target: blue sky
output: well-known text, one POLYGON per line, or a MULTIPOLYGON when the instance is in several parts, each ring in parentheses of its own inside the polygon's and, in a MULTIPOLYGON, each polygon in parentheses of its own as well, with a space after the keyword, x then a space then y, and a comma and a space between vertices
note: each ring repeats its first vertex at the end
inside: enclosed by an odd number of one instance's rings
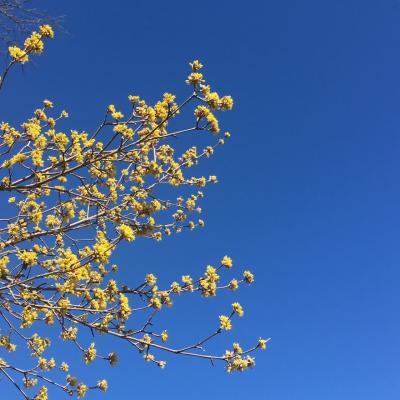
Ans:
MULTIPOLYGON (((257 368, 242 374, 227 375, 221 367, 197 360, 168 357, 168 368, 162 371, 144 362, 136 353, 116 343, 106 345, 120 352, 120 364, 111 370, 100 363, 79 369, 93 379, 105 374, 111 385, 106 395, 92 394, 89 399, 153 398, 176 399, 204 399, 249 398, 279 400, 394 400, 400 397, 399 361, 400 357, 399 287, 400 279, 400 165, 400 2, 396 0, 374 1, 339 0, 335 1, 297 0, 231 2, 225 1, 184 2, 74 1, 39 1, 53 14, 64 14, 66 33, 59 33, 43 57, 36 59, 36 65, 14 72, 0 100, 4 114, 15 120, 23 119, 46 97, 71 113, 70 128, 93 130, 109 103, 123 104, 128 94, 137 93, 153 101, 166 90, 183 97, 187 92, 184 82, 191 59, 198 58, 206 65, 205 74, 216 89, 235 97, 235 110, 223 117, 223 127, 232 131, 232 140, 201 168, 218 175, 220 184, 207 190, 203 206, 206 229, 176 236, 157 244, 146 240, 121 248, 116 256, 124 278, 140 277, 151 270, 165 284, 187 272, 196 274, 226 254, 233 256, 237 275, 241 268, 250 268, 257 278, 254 286, 210 300, 182 299, 162 319, 178 341, 199 336, 236 299, 245 307, 245 318, 235 322, 235 329, 211 346, 217 350, 238 339, 245 346, 261 336, 273 338, 267 351, 257 354, 257 368)), ((6 398, 17 398, 14 390, 5 387, 6 398)))

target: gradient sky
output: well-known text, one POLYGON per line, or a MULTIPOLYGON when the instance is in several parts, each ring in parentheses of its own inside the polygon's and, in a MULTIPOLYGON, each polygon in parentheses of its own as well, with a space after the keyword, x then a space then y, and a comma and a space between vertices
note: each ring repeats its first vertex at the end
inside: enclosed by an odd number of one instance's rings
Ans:
MULTIPOLYGON (((168 366, 164 371, 144 362, 132 349, 109 341, 104 352, 116 349, 120 354, 120 364, 112 370, 101 363, 77 368, 90 379, 106 376, 110 384, 108 394, 92 393, 88 399, 212 399, 245 398, 280 400, 397 400, 400 396, 400 268, 400 157, 400 2, 396 0, 342 0, 208 1, 70 1, 38 1, 54 15, 65 15, 65 33, 60 33, 34 65, 13 73, 0 99, 1 113, 20 122, 46 97, 70 112, 70 128, 91 130, 96 126, 109 102, 123 106, 127 94, 136 93, 152 101, 167 90, 182 97, 189 92, 184 83, 189 61, 198 57, 206 66, 205 75, 216 90, 233 95, 236 109, 223 117, 223 127, 232 131, 232 140, 202 167, 205 172, 218 174, 221 183, 207 190, 203 205, 206 229, 174 236, 160 243, 143 240, 116 252, 124 278, 140 277, 151 271, 165 284, 185 273, 200 274, 208 263, 214 263, 227 253, 233 257, 237 276, 242 268, 250 268, 256 276, 255 286, 202 301, 195 296, 182 299, 159 320, 168 326, 173 343, 183 343, 184 338, 194 339, 209 332, 209 325, 237 299, 245 308, 245 318, 235 321, 235 329, 210 346, 218 351, 236 340, 248 346, 260 336, 273 338, 267 351, 258 353, 256 369, 240 374, 227 375, 221 366, 198 360, 167 357, 168 366)), ((5 385, 1 387, 7 399, 18 398, 14 390, 5 385)))

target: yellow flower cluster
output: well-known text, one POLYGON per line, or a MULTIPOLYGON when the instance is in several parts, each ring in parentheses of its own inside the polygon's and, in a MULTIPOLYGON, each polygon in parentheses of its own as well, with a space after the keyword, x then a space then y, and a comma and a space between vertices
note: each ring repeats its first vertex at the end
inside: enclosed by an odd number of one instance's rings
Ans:
POLYGON ((37 253, 33 251, 22 250, 24 251, 18 251, 18 258, 27 266, 32 266, 36 264, 37 262, 37 253))
POLYGON ((39 391, 39 393, 35 396, 34 400, 48 400, 48 391, 47 387, 43 386, 42 386, 39 391))
POLYGON ((119 297, 120 308, 118 312, 118 318, 123 321, 127 320, 132 312, 132 311, 129 305, 129 301, 127 297, 123 294, 121 293, 119 297))
POLYGON ((10 46, 8 50, 10 55, 14 62, 18 62, 23 64, 29 61, 29 54, 40 54, 43 52, 44 46, 43 38, 54 38, 54 31, 50 25, 43 25, 39 27, 39 32, 34 32, 25 40, 24 45, 24 50, 16 46, 10 46))
POLYGON ((39 27, 39 31, 40 33, 43 37, 54 38, 54 33, 53 28, 49 25, 42 25, 39 27))
POLYGON ((104 380, 100 380, 97 384, 97 387, 102 391, 106 391, 108 388, 108 384, 107 380, 103 379, 104 380))
POLYGON ((33 350, 32 355, 33 357, 38 356, 42 354, 50 345, 51 343, 50 339, 41 337, 36 333, 31 336, 28 342, 28 347, 33 350))
POLYGON ((232 308, 234 313, 241 317, 244 315, 244 311, 240 303, 236 302, 232 304, 232 308))
POLYGON ((253 283, 254 281, 254 275, 249 271, 244 271, 243 276, 245 281, 249 284, 253 283))
POLYGON ((242 356, 238 354, 232 358, 230 358, 226 368, 228 372, 233 372, 238 371, 242 372, 249 368, 254 366, 255 364, 255 360, 254 358, 250 356, 242 357, 242 356))
POLYGON ((61 338, 64 340, 69 341, 67 340, 72 341, 76 339, 78 330, 76 327, 70 327, 68 328, 63 330, 61 334, 61 338))
POLYGON ((28 305, 29 306, 25 306, 21 315, 21 328, 25 328, 29 327, 36 321, 38 317, 38 313, 37 310, 28 305))
POLYGON ((16 349, 16 344, 10 342, 10 337, 5 335, 0 335, 0 346, 5 348, 6 350, 10 352, 14 352, 16 349))
POLYGON ((266 349, 267 341, 268 340, 262 339, 260 338, 258 342, 258 347, 260 347, 262 349, 266 349))
POLYGON ((88 390, 88 388, 86 384, 80 383, 77 387, 77 394, 79 399, 84 397, 86 394, 88 390))
POLYGON ((129 226, 125 224, 121 224, 118 228, 118 232, 120 233, 122 238, 128 241, 132 241, 135 239, 135 235, 133 229, 129 226))
POLYGON ((224 315, 220 315, 222 316, 219 316, 220 324, 220 329, 226 330, 230 330, 232 329, 232 325, 231 322, 230 317, 224 315))
POLYGON ((95 347, 95 343, 91 343, 91 344, 84 354, 84 360, 86 364, 90 364, 91 363, 95 360, 97 353, 97 351, 95 347))
POLYGON ((24 64, 29 61, 29 57, 27 53, 23 50, 16 46, 10 46, 8 50, 10 55, 13 59, 14 60, 19 62, 22 64, 24 64))
POLYGON ((222 265, 227 268, 229 269, 232 268, 233 264, 233 263, 232 259, 228 256, 224 256, 221 262, 221 266, 222 265))
POLYGON ((153 274, 149 274, 147 275, 145 280, 147 285, 152 286, 156 285, 157 279, 153 274))
POLYGON ((8 256, 3 256, 5 257, 0 258, 0 278, 5 278, 9 271, 7 267, 8 264, 10 260, 8 256))
POLYGON ((200 279, 200 282, 199 282, 203 297, 215 296, 217 289, 217 284, 220 278, 216 271, 217 271, 214 267, 210 266, 207 266, 207 269, 204 278, 200 279))

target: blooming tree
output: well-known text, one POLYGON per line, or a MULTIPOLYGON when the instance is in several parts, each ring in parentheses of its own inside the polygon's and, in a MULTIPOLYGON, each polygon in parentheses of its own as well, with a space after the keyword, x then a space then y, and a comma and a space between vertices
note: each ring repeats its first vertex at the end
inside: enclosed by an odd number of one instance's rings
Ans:
MULTIPOLYGON (((201 63, 196 60, 190 64, 191 70, 186 82, 190 90, 187 98, 179 103, 173 94, 166 93, 152 106, 135 94, 128 96, 129 113, 122 112, 112 104, 107 107, 104 118, 93 132, 65 129, 67 111, 55 112, 51 100, 46 100, 18 127, 4 121, 0 124, 0 191, 3 210, 9 210, 0 220, 0 347, 4 354, 0 359, 0 372, 19 392, 26 399, 47 400, 49 386, 54 386, 67 393, 82 399, 90 388, 106 391, 108 384, 104 378, 90 385, 77 378, 64 360, 56 360, 51 353, 51 341, 46 335, 46 325, 57 327, 60 339, 70 342, 87 365, 99 359, 115 365, 118 358, 117 353, 100 354, 96 346, 96 337, 101 334, 123 341, 140 353, 145 360, 162 368, 166 365, 161 356, 166 353, 223 362, 228 372, 242 371, 254 365, 253 350, 266 348, 267 340, 260 339, 246 350, 236 343, 227 350, 216 355, 207 352, 205 346, 211 339, 232 327, 232 318, 242 316, 245 311, 237 301, 225 315, 220 315, 211 331, 200 340, 179 348, 168 346, 168 332, 153 323, 154 318, 165 307, 172 306, 174 297, 198 293, 205 297, 215 296, 218 290, 235 290, 242 284, 251 284, 255 278, 250 271, 242 271, 240 279, 220 281, 220 273, 233 267, 232 259, 224 255, 216 267, 208 266, 203 274, 197 277, 185 275, 163 288, 157 286, 157 278, 151 273, 138 279, 137 286, 131 287, 118 280, 117 266, 109 261, 121 241, 138 242, 142 237, 160 241, 164 236, 204 226, 204 222, 198 217, 204 186, 218 182, 215 176, 190 176, 190 169, 223 145, 230 135, 227 131, 221 136, 216 112, 232 109, 233 101, 230 96, 221 96, 205 83, 201 63), (179 153, 174 145, 178 137, 195 133, 210 134, 211 144, 200 150, 194 145, 179 153), (170 121, 179 118, 180 111, 190 108, 194 114, 192 125, 170 130, 170 121), (23 365, 14 365, 6 352, 27 352, 23 365), (137 325, 134 315, 145 312, 145 323, 137 325), (66 376, 61 380, 53 375, 55 369, 62 371, 66 376), (94 339, 87 343, 84 331, 90 331, 94 339)), ((43 52, 45 41, 54 37, 52 26, 42 25, 19 46, 8 47, 9 61, 0 76, 0 90, 11 72, 18 64, 28 63, 32 57, 43 52)))

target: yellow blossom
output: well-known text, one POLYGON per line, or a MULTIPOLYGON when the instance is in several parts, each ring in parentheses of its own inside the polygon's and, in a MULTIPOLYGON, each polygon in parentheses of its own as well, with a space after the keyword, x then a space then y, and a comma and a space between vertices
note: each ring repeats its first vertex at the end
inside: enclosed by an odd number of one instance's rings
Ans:
POLYGON ((81 383, 77 386, 77 392, 78 398, 83 398, 86 394, 88 390, 88 388, 85 384, 81 383))
POLYGON ((249 271, 244 271, 243 276, 245 281, 249 284, 253 283, 254 281, 254 275, 249 271))
POLYGON ((230 330, 232 329, 232 325, 229 317, 224 315, 222 315, 219 317, 220 323, 220 328, 224 330, 230 330))
POLYGON ((135 235, 133 229, 129 226, 125 224, 121 224, 118 228, 118 230, 121 235, 121 237, 128 241, 132 241, 135 239, 135 235))
POLYGON ((18 252, 18 258, 25 264, 29 266, 32 266, 36 264, 37 262, 37 253, 32 251, 23 250, 18 252))
POLYGON ((34 400, 48 400, 48 392, 47 387, 43 386, 42 386, 39 391, 37 395, 35 396, 34 400))
POLYGON ((227 256, 226 257, 225 255, 221 261, 221 265, 222 265, 227 268, 229 269, 233 266, 233 262, 231 258, 227 256))
POLYGON ((39 27, 39 31, 44 37, 53 38, 54 36, 54 32, 51 26, 49 25, 42 25, 39 27))
POLYGON ((52 108, 53 106, 53 102, 49 100, 45 99, 43 102, 44 107, 47 108, 52 108))
POLYGON ((231 110, 233 107, 233 100, 231 96, 225 96, 220 99, 220 105, 221 109, 226 110, 231 110))
POLYGON ((42 40, 41 41, 42 37, 43 36, 36 32, 34 32, 25 40, 24 44, 27 51, 30 52, 37 54, 41 54, 44 48, 44 44, 42 40))
POLYGON ((16 46, 10 46, 8 49, 10 55, 13 59, 13 60, 18 62, 22 64, 24 64, 29 61, 29 57, 27 53, 23 50, 16 46))
POLYGON ((108 388, 108 384, 107 380, 103 379, 103 380, 98 381, 97 386, 101 391, 106 391, 108 388))
POLYGON ((152 286, 156 284, 157 280, 157 279, 153 274, 149 274, 147 275, 145 280, 146 280, 147 285, 152 286))
POLYGON ((237 289, 239 285, 237 280, 236 279, 232 279, 229 284, 228 286, 230 290, 235 290, 237 289))
POLYGON ((232 308, 234 313, 235 313, 240 317, 242 317, 244 315, 244 311, 241 305, 239 304, 241 303, 236 302, 232 304, 232 308))
POLYGON ((262 339, 260 338, 258 342, 258 347, 260 347, 262 349, 266 349, 267 341, 268 340, 262 339))
POLYGON ((90 347, 85 351, 84 356, 84 360, 86 364, 91 364, 89 363, 93 362, 96 357, 97 351, 95 347, 95 343, 91 343, 90 347))
POLYGON ((165 329, 161 334, 161 338, 163 342, 167 342, 169 335, 168 337, 168 333, 165 329))
POLYGON ((69 370, 69 365, 67 363, 63 362, 62 363, 60 367, 60 369, 64 372, 68 372, 69 370))
POLYGON ((190 65, 193 71, 196 71, 200 70, 203 66, 199 61, 200 60, 194 60, 190 65))

